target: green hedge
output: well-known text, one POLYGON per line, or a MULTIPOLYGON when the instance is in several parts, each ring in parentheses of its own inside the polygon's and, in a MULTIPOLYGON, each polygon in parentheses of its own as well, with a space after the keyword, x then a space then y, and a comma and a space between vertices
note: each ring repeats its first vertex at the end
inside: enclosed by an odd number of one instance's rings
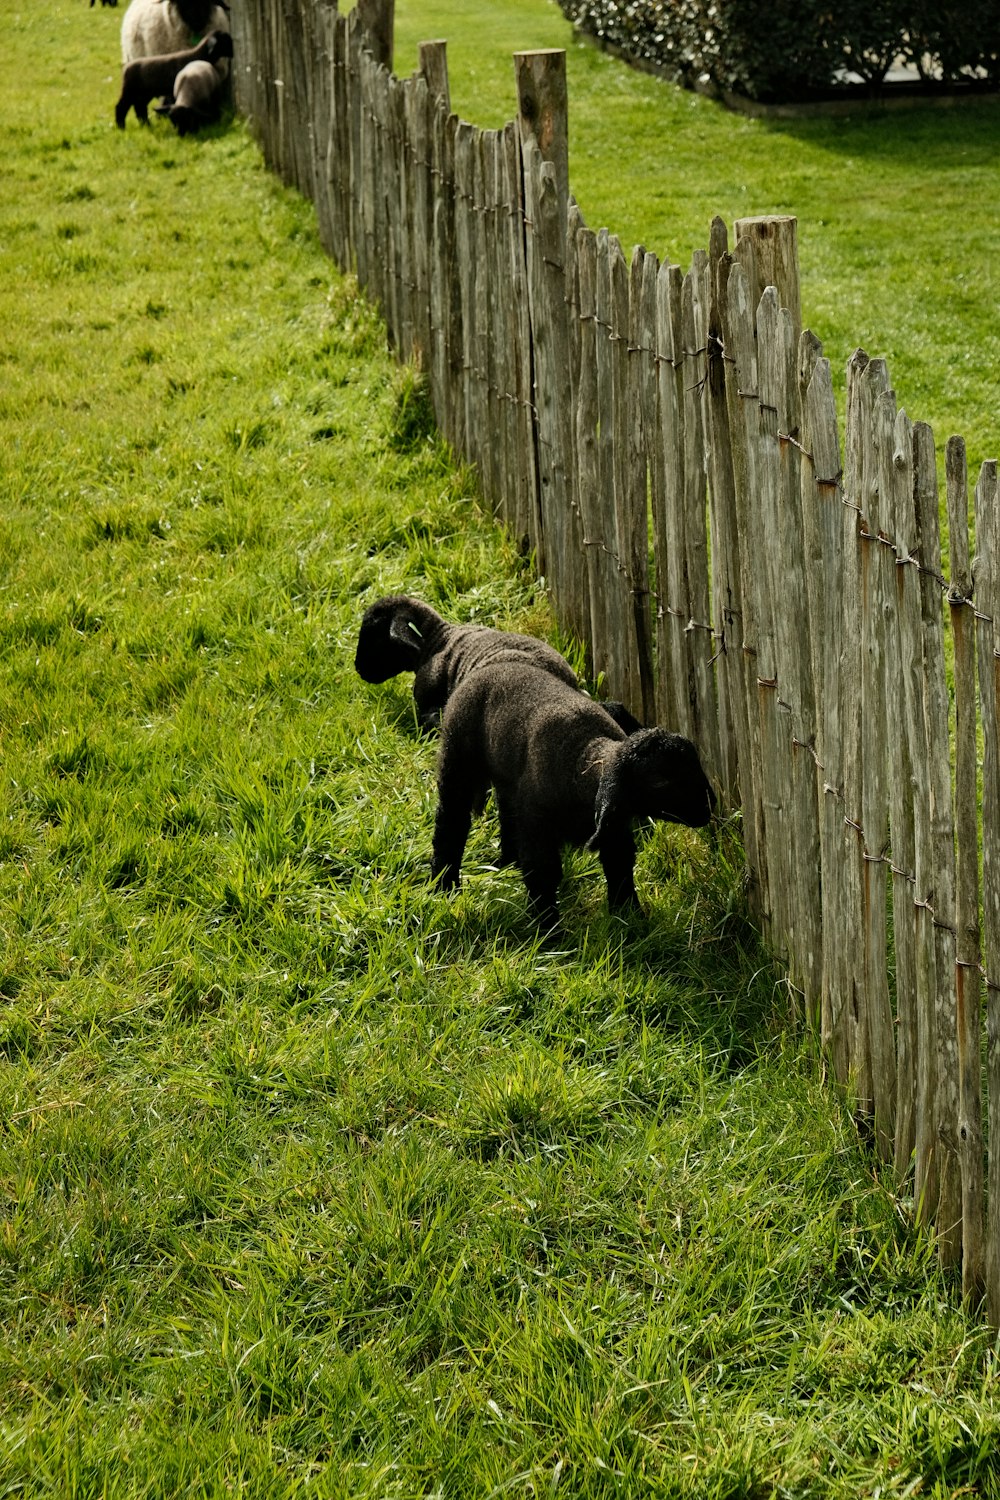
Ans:
POLYGON ((761 100, 803 99, 834 91, 845 68, 861 75, 870 85, 879 86, 896 55, 910 56, 929 80, 940 72, 946 82, 984 78, 995 88, 1000 80, 1000 7, 995 0, 966 0, 958 5, 931 0, 842 0, 834 7, 826 0, 559 0, 563 10, 578 28, 608 43, 634 59, 655 64, 689 85, 707 77, 719 89, 761 100))

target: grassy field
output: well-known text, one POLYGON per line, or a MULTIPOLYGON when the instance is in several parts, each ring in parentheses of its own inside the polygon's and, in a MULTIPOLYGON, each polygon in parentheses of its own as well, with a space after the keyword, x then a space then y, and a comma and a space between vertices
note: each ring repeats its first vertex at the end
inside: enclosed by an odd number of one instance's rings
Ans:
POLYGON ((181 141, 165 126, 113 130, 119 12, 63 0, 27 8, 0 0, 6 47, 0 220, 0 1497, 388 1496, 943 1497, 1000 1495, 1000 1418, 993 1339, 943 1276, 788 1024, 789 1001, 743 913, 736 830, 707 837, 661 828, 645 841, 637 875, 647 919, 609 921, 594 860, 571 861, 561 942, 538 945, 518 879, 494 868, 495 823, 476 825, 463 892, 449 900, 428 889, 434 747, 416 735, 407 681, 365 688, 351 667, 359 614, 378 593, 405 587, 457 616, 552 632, 530 571, 477 512, 473 480, 435 439, 415 376, 386 358, 382 327, 320 253, 310 208, 269 178, 239 123, 181 141))
POLYGON ((719 213, 731 228, 736 218, 773 212, 798 216, 804 322, 823 340, 840 386, 848 358, 858 346, 887 359, 900 402, 914 419, 932 423, 940 451, 952 432, 966 437, 974 475, 983 458, 1000 456, 1000 429, 995 390, 1000 358, 1000 258, 996 253, 996 203, 1000 197, 1000 98, 984 98, 949 109, 927 107, 830 119, 754 120, 630 69, 577 38, 552 0, 507 0, 490 8, 463 0, 397 0, 397 72, 404 75, 415 65, 417 41, 434 36, 447 37, 453 107, 477 124, 496 127, 516 113, 512 52, 547 46, 567 48, 571 185, 589 224, 617 232, 628 255, 634 242, 687 267, 694 248, 707 247, 710 218, 719 213))

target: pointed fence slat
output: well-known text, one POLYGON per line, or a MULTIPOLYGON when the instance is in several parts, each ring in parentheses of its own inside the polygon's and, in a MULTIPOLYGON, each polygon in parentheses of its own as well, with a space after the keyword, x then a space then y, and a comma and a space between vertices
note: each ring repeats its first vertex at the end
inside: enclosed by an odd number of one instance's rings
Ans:
POLYGON ((870 1104, 877 1148, 883 1159, 893 1159, 895 1142, 896 1057, 887 968, 887 927, 889 824, 888 768, 889 730, 886 663, 888 625, 891 619, 894 562, 887 494, 881 471, 892 450, 896 405, 883 361, 871 360, 864 372, 866 429, 862 482, 865 532, 862 539, 863 589, 863 622, 861 734, 861 808, 864 833, 863 862, 865 1022, 863 1032, 870 1084, 870 1104))
POLYGON ((839 674, 843 647, 842 595, 844 536, 839 435, 830 367, 813 335, 804 333, 799 341, 800 437, 805 459, 799 471, 806 570, 812 692, 816 713, 812 734, 818 831, 820 892, 820 977, 818 998, 821 1039, 838 1081, 846 1080, 849 1062, 843 1031, 835 1025, 844 978, 844 946, 830 939, 838 930, 843 874, 843 805, 839 674))
POLYGON ((703 398, 709 474, 709 499, 712 575, 712 616, 718 716, 719 760, 717 771, 723 792, 731 804, 739 802, 739 768, 749 754, 744 709, 743 666, 740 639, 742 615, 732 457, 727 418, 723 332, 723 280, 728 249, 728 235, 724 222, 718 217, 712 222, 709 252, 708 306, 705 332, 707 367, 703 398))
POLYGON ((958 1102, 958 1048, 955 1021, 955 841, 950 759, 950 707, 944 643, 944 596, 937 473, 932 431, 925 423, 914 424, 914 486, 923 563, 920 576, 923 628, 925 695, 932 844, 931 858, 934 870, 933 913, 937 980, 934 1003, 937 1074, 935 1086, 935 1121, 938 1143, 938 1198, 935 1215, 936 1238, 943 1263, 951 1264, 960 1257, 961 1181, 956 1134, 958 1102))
MULTIPOLYGON (((727 365, 726 394, 736 534, 742 540, 754 535, 749 503, 755 491, 746 421, 747 403, 757 401, 757 380, 752 320, 753 312, 744 245, 740 261, 727 255, 720 263, 718 288, 721 295, 721 318, 727 365)), ((741 542, 738 548, 741 606, 741 627, 737 644, 740 660, 735 676, 742 691, 741 717, 745 726, 746 755, 740 765, 740 787, 748 847, 754 850, 753 864, 749 867, 751 904, 767 930, 769 912, 768 891, 768 850, 765 815, 764 766, 757 684, 758 596, 755 563, 749 547, 741 542)))
POLYGON ((503 133, 503 161, 505 214, 501 226, 505 239, 505 261, 509 278, 512 346, 510 354, 514 473, 506 477, 516 490, 514 535, 518 542, 539 557, 542 553, 541 517, 539 504, 532 385, 532 365, 525 243, 523 229, 524 210, 517 123, 509 122, 503 133))
POLYGON ((779 538, 783 521, 778 426, 778 388, 781 382, 780 353, 777 338, 778 309, 776 288, 767 286, 758 305, 756 321, 755 372, 755 398, 747 393, 744 403, 750 456, 750 490, 746 501, 752 533, 770 539, 754 569, 757 628, 757 695, 763 760, 766 834, 770 848, 788 853, 768 863, 768 878, 775 946, 793 969, 796 857, 790 808, 792 735, 789 708, 781 690, 778 630, 778 595, 783 586, 779 538))
POLYGON ((597 313, 597 240, 595 234, 581 223, 573 240, 577 280, 578 316, 578 350, 574 404, 576 455, 576 485, 581 511, 590 622, 590 669, 595 681, 607 676, 609 665, 605 647, 611 633, 608 618, 609 599, 608 548, 604 532, 599 475, 598 437, 599 405, 598 380, 598 347, 601 337, 597 313))
POLYGON ((619 269, 618 286, 624 266, 618 241, 603 230, 598 232, 596 244, 597 259, 596 314, 598 331, 597 350, 597 420, 598 490, 595 509, 600 518, 597 542, 604 552, 607 613, 604 621, 606 634, 600 648, 610 696, 622 697, 628 675, 630 611, 623 581, 618 535, 618 514, 615 500, 621 453, 616 451, 616 436, 622 418, 616 422, 616 411, 624 390, 624 342, 617 320, 622 298, 616 295, 616 264, 619 269))
POLYGON ((684 423, 686 432, 684 485, 685 525, 685 569, 689 618, 687 625, 693 716, 693 737, 701 749, 708 771, 717 778, 721 759, 713 661, 714 651, 708 547, 707 474, 704 423, 704 394, 708 376, 708 327, 711 271, 707 253, 697 250, 682 286, 681 328, 684 353, 684 423))
POLYGON ((687 651, 684 573, 684 533, 683 478, 685 471, 685 435, 683 421, 684 356, 681 329, 681 270, 676 266, 661 264, 657 276, 656 345, 659 442, 653 480, 653 523, 657 584, 657 663, 656 706, 659 721, 690 737, 692 726, 687 651))
POLYGON ((968 524, 968 488, 965 444, 961 438, 951 438, 946 449, 947 496, 951 585, 948 594, 954 648, 956 889, 955 944, 956 1035, 958 1050, 958 1149, 962 1183, 962 1267, 964 1296, 971 1302, 981 1298, 984 1282, 982 1075, 982 1015, 980 973, 979 853, 977 800, 976 657, 973 587, 968 524))
POLYGON ((911 669, 916 659, 915 646, 906 646, 903 638, 907 591, 912 586, 915 598, 917 583, 908 549, 912 529, 906 523, 912 512, 912 430, 905 412, 898 410, 893 419, 891 436, 886 432, 879 467, 883 522, 893 537, 892 622, 886 638, 886 705, 893 748, 887 759, 891 856, 892 929, 896 964, 896 1099, 893 1156, 896 1179, 901 1186, 908 1180, 915 1143, 917 1003, 916 908, 914 902, 915 841, 914 772, 911 738, 899 728, 905 721, 904 673, 911 669))
POLYGON ((987 1302, 991 1323, 1000 1327, 1000 1152, 994 1144, 1000 1140, 1000 494, 996 461, 982 465, 975 493, 976 554, 973 572, 977 630, 977 670, 983 750, 982 777, 982 904, 987 1023, 986 1069, 990 1149, 987 1172, 987 1213, 985 1270, 987 1302))
MULTIPOLYGON (((933 926, 933 860, 927 775, 927 741, 920 572, 924 564, 915 489, 914 438, 912 424, 902 411, 896 421, 894 461, 899 472, 895 531, 900 572, 897 582, 898 628, 906 759, 910 768, 914 863, 912 924, 915 971, 913 1051, 915 1080, 913 1134, 914 1194, 919 1222, 932 1222, 937 1205, 937 1177, 935 1107, 937 1061, 934 1014, 937 976, 933 926)), ((906 909, 896 909, 896 928, 908 917, 906 909)))

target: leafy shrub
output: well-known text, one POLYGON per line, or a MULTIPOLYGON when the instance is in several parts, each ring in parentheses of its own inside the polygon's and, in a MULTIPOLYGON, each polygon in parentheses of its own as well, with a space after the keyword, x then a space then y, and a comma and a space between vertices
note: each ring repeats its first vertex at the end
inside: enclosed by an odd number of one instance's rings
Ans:
POLYGON ((638 61, 652 63, 686 85, 709 79, 717 88, 761 100, 801 99, 834 90, 846 68, 878 87, 896 56, 911 57, 927 80, 940 73, 945 81, 982 76, 997 84, 1000 23, 995 0, 968 0, 963 4, 938 5, 932 0, 841 0, 835 8, 821 0, 559 0, 572 23, 638 61))
POLYGON ((910 52, 920 67, 923 55, 927 54, 938 63, 944 80, 953 81, 979 74, 985 76, 993 88, 1000 86, 1000 9, 993 0, 964 0, 960 3, 949 3, 945 0, 919 0, 911 7, 910 52))

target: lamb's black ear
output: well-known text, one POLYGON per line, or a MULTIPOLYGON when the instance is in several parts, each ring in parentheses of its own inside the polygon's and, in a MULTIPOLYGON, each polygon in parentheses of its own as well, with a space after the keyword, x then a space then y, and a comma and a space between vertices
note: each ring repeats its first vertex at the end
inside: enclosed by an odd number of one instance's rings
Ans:
POLYGON ((601 776, 595 801, 595 832, 585 845, 588 850, 594 850, 598 848, 602 835, 612 823, 620 817, 623 810, 623 789, 620 762, 616 757, 601 776))

